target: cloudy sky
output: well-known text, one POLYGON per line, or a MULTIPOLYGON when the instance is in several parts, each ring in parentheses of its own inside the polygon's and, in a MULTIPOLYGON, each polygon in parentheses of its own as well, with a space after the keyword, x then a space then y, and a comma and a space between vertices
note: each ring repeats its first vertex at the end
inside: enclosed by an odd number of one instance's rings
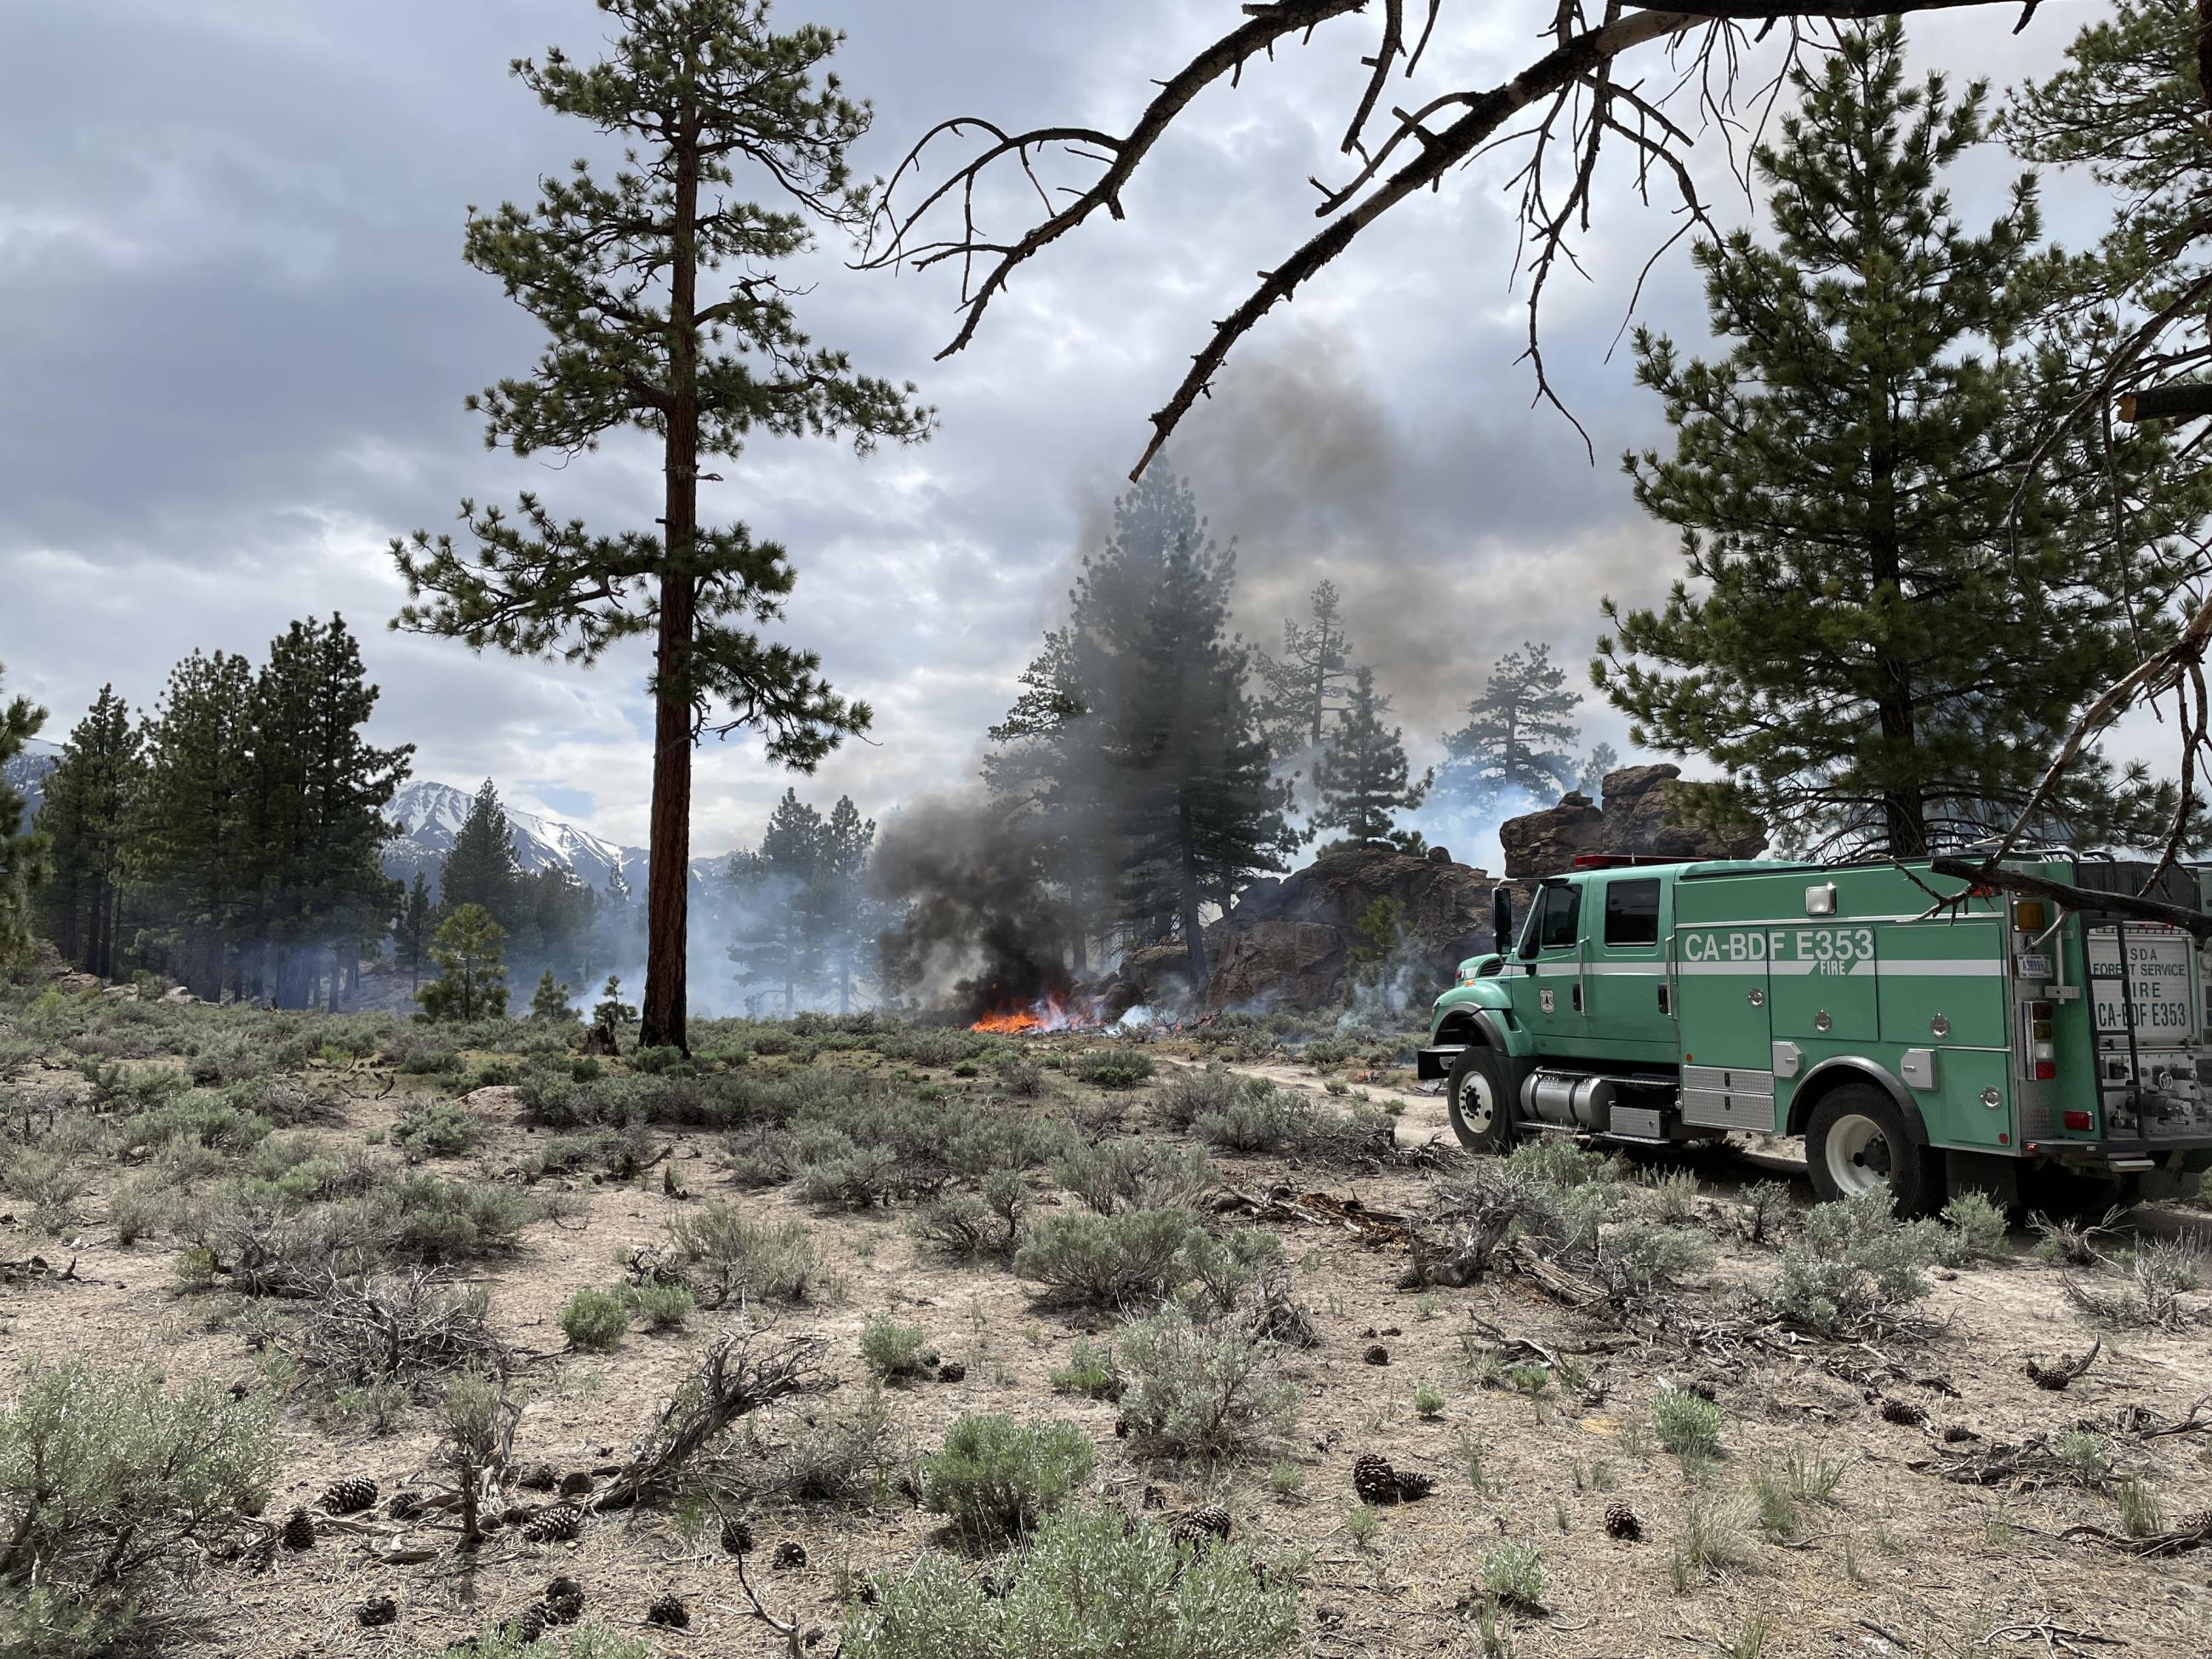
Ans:
MULTIPOLYGON (((448 527, 461 495, 501 501, 526 488, 605 532, 652 525, 659 480, 649 450, 625 441, 558 470, 485 450, 463 396, 535 357, 535 325, 458 256, 465 207, 533 197, 537 175, 605 149, 586 128, 541 112, 506 65, 555 41, 583 57, 601 38, 590 0, 18 0, 0 8, 0 643, 8 687, 47 704, 58 739, 104 681, 146 705, 174 659, 196 646, 254 653, 293 617, 340 611, 365 641, 383 740, 417 744, 416 775, 465 785, 491 775, 512 796, 629 843, 645 840, 648 777, 643 645, 586 672, 384 631, 402 594, 386 547, 393 534, 448 527)), ((963 777, 1148 434, 1145 419, 1253 275, 1311 232, 1310 174, 1331 179, 1371 22, 1351 19, 1211 95, 1144 169, 1121 224, 1101 219, 1026 271, 964 355, 933 362, 954 325, 951 276, 854 273, 841 242, 811 260, 802 320, 869 372, 915 380, 942 416, 935 441, 862 459, 823 442, 764 441, 726 466, 706 505, 788 545, 800 576, 786 636, 819 649, 834 684, 877 706, 875 740, 840 752, 802 793, 851 795, 872 815, 963 777)), ((1420 758, 1500 650, 1534 638, 1580 669, 1598 628, 1598 599, 1656 599, 1677 566, 1671 537, 1636 514, 1616 457, 1663 430, 1613 342, 1638 268, 1674 222, 1612 186, 1580 280, 1558 283, 1546 343, 1557 381, 1595 441, 1596 466, 1559 416, 1530 408, 1504 157, 1404 208, 1247 343, 1171 451, 1219 536, 1239 545, 1243 626, 1264 643, 1322 574, 1345 591, 1358 654, 1376 663, 1420 758)), ((1228 0, 783 0, 776 16, 844 27, 843 75, 878 110, 859 170, 886 173, 924 127, 948 114, 1117 125, 1237 8, 1228 0)), ((1923 54, 2008 81, 2047 69, 2092 6, 2047 9, 2021 38, 1982 9, 1915 24, 1923 54)), ((1526 58, 1542 7, 1454 2, 1422 82, 1486 85, 1526 58)), ((701 753, 695 850, 749 842, 787 779, 737 740, 701 753)), ((1703 311, 1679 250, 1645 286, 1644 319, 1698 340, 1703 311)), ((1961 194, 1971 217, 2013 169, 1993 154, 1970 168, 1961 194)), ((1699 170, 1728 201, 1717 135, 1705 135, 1699 170)), ((1585 738, 1626 743, 1617 718, 1591 708, 1585 738)))

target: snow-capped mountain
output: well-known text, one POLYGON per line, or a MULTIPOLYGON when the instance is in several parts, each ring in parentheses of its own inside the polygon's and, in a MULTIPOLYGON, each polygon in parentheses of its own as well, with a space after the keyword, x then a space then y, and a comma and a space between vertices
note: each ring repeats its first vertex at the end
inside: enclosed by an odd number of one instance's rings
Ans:
POLYGON ((27 823, 42 803, 44 779, 59 761, 63 751, 60 744, 35 738, 27 739, 19 753, 0 765, 0 783, 20 793, 25 800, 24 820, 27 823))
MULTIPOLYGON (((556 866, 569 869, 591 888, 604 889, 617 872, 634 891, 642 892, 647 860, 646 849, 618 845, 560 819, 507 806, 505 814, 520 867, 526 873, 556 866)), ((441 862, 467 817, 474 793, 427 779, 408 784, 393 798, 386 816, 401 825, 404 833, 386 844, 382 862, 386 874, 410 883, 420 869, 436 891, 441 862)))

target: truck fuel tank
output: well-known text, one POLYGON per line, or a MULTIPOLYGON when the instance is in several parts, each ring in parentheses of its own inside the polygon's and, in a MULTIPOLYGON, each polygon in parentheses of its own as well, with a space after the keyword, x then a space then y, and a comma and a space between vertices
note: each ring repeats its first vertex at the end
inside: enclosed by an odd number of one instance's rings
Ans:
POLYGON ((1611 1079, 1540 1071, 1530 1074, 1522 1084, 1520 1103, 1524 1118, 1584 1132, 1603 1133, 1608 1129, 1617 1091, 1611 1079))

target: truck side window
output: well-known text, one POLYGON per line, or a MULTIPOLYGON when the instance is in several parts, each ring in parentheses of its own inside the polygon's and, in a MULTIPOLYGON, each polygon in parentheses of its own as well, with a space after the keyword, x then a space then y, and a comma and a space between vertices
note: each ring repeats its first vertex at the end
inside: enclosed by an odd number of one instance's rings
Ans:
POLYGON ((1541 949, 1572 948, 1580 941, 1577 922, 1580 887, 1567 884, 1547 886, 1539 943, 1541 949))
POLYGON ((1660 881, 1653 880, 1614 880, 1607 884, 1603 938, 1606 946, 1656 945, 1658 936, 1660 881))

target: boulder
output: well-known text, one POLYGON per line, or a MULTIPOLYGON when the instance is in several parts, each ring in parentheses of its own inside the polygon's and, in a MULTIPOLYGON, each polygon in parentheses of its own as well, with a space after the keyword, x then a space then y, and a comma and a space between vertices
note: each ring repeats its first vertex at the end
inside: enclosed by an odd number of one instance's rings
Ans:
POLYGON ((1603 777, 1601 806, 1578 792, 1567 793, 1556 806, 1505 821, 1498 829, 1508 878, 1528 878, 1558 873, 1571 867, 1576 856, 1590 854, 1626 854, 1685 860, 1756 857, 1767 846, 1766 825, 1753 818, 1735 835, 1718 835, 1680 820, 1665 787, 1681 775, 1680 766, 1663 763, 1620 769, 1603 777))
MULTIPOLYGON (((1204 930, 1210 976, 1202 1004, 1209 1010, 1254 1006, 1308 1011, 1338 1001, 1352 951, 1362 945, 1358 921, 1378 899, 1394 898, 1404 907, 1406 928, 1413 948, 1443 987, 1459 961, 1491 948, 1489 930, 1491 876, 1437 854, 1413 855, 1391 847, 1370 846, 1330 853, 1288 877, 1255 881, 1230 911, 1204 930)), ((1180 1001, 1187 995, 1187 952, 1179 942, 1146 947, 1126 957, 1112 975, 1087 989, 1109 1018, 1139 1002, 1180 1001)))

